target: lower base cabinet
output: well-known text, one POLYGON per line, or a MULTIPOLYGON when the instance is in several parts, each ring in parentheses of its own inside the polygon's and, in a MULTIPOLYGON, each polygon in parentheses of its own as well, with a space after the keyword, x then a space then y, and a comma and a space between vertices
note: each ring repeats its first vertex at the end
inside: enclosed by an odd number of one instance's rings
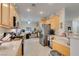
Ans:
POLYGON ((64 56, 69 56, 70 54, 70 48, 60 44, 55 42, 53 42, 53 50, 56 50, 64 56))
POLYGON ((22 56, 22 45, 21 45, 18 50, 17 55, 18 56, 22 56))

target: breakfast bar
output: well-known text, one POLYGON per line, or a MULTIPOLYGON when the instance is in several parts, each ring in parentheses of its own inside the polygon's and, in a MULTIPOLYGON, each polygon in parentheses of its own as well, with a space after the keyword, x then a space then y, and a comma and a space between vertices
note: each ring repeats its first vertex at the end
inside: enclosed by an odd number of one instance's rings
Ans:
POLYGON ((65 56, 69 56, 70 54, 70 47, 69 42, 67 38, 67 37, 54 36, 54 40, 52 40, 52 49, 57 51, 63 55, 65 56))
POLYGON ((22 39, 18 39, 20 40, 15 40, 8 42, 2 43, 0 46, 0 56, 21 56, 22 54, 22 39))

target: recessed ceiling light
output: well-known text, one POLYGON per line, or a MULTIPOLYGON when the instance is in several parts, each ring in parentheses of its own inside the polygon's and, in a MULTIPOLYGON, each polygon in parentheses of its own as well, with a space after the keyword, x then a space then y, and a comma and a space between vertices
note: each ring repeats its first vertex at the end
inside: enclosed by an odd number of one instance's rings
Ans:
POLYGON ((43 14, 45 12, 41 11, 40 10, 40 14, 43 14))
POLYGON ((28 25, 29 24, 32 22, 28 21, 28 25))
POLYGON ((30 12, 32 10, 29 8, 28 7, 27 12, 30 12))

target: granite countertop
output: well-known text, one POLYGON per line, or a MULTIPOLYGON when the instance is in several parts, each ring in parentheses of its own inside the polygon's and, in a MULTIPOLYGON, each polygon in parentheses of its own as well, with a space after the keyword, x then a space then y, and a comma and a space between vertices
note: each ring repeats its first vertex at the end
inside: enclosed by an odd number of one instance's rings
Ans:
POLYGON ((0 45, 0 56, 13 56, 17 55, 18 50, 22 42, 22 39, 18 40, 14 41, 16 40, 12 41, 3 43, 0 45))
POLYGON ((54 38, 56 38, 52 41, 60 44, 61 44, 69 48, 71 46, 67 44, 69 43, 71 42, 69 42, 67 37, 63 37, 55 35, 54 38))
POLYGON ((75 39, 79 40, 79 36, 75 35, 74 34, 71 38, 70 36, 70 39, 75 39))
POLYGON ((53 41, 56 42, 65 46, 69 48, 71 46, 69 45, 68 44, 68 39, 63 37, 56 37, 56 40, 53 41))

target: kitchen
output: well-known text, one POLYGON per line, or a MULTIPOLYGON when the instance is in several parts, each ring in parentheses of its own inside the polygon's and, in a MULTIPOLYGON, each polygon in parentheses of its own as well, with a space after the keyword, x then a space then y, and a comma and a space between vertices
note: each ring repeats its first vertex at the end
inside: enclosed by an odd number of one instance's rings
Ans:
MULTIPOLYGON (((62 3, 56 4, 58 3, 52 4, 36 4, 28 3, 30 4, 24 3, 25 4, 17 3, 18 4, 14 3, 1 3, 0 6, 0 55, 9 56, 22 56, 22 55, 24 56, 27 52, 25 53, 24 50, 24 44, 27 44, 23 41, 28 41, 30 39, 34 40, 37 39, 40 46, 40 44, 45 44, 47 48, 49 48, 46 50, 50 50, 46 53, 49 55, 52 51, 53 54, 53 52, 61 54, 61 56, 73 56, 71 55, 75 56, 79 55, 78 50, 78 46, 77 48, 78 42, 78 38, 79 40, 78 34, 79 36, 78 31, 78 24, 79 20, 78 22, 79 14, 78 12, 79 8, 79 4, 73 4, 75 3, 71 4, 72 3, 68 4, 62 3), (45 27, 45 30, 42 25, 43 25, 43 24, 47 26, 49 24, 51 24, 51 30, 52 28, 55 32, 55 35, 49 35, 49 38, 48 37, 42 37, 40 38, 40 33, 44 36, 46 33, 47 35, 48 36, 47 31, 48 33, 48 27, 45 27), (47 47, 48 45, 48 39, 51 39, 50 40, 50 44, 51 48, 49 47, 47 47), (43 40, 41 41, 40 41, 40 39, 44 39, 45 39, 45 43, 43 40), (40 12, 40 15, 38 15, 38 12, 39 10, 40 12), (26 9, 25 10, 25 5, 28 8, 26 9), (6 37, 4 34, 5 32, 7 35, 6 37), (44 12, 47 12, 47 14, 44 14, 44 12), (43 11, 40 11, 39 9, 43 10, 43 11), (39 41, 42 42, 43 43, 39 43, 39 41), (44 10, 42 8, 46 8, 44 10), (33 11, 30 9, 34 9, 33 11), (12 34, 14 36, 12 37, 12 34), (26 14, 24 13, 27 12, 26 14), (15 39, 11 39, 13 38, 14 38, 15 39), (26 30, 27 28, 27 32, 26 30), (28 40, 27 38, 28 36, 28 40), (45 7, 46 6, 48 7, 45 7), (25 39, 27 40, 24 40, 25 39)), ((28 46, 25 50, 28 50, 28 46)), ((28 44, 29 45, 33 42, 29 43, 28 44)), ((41 55, 43 53, 42 51, 41 55)), ((33 43, 32 45, 34 46, 33 43)), ((33 54, 35 55, 34 52, 33 54)), ((38 55, 40 55, 39 53, 38 55)), ((41 51, 41 48, 40 49, 41 51)))

